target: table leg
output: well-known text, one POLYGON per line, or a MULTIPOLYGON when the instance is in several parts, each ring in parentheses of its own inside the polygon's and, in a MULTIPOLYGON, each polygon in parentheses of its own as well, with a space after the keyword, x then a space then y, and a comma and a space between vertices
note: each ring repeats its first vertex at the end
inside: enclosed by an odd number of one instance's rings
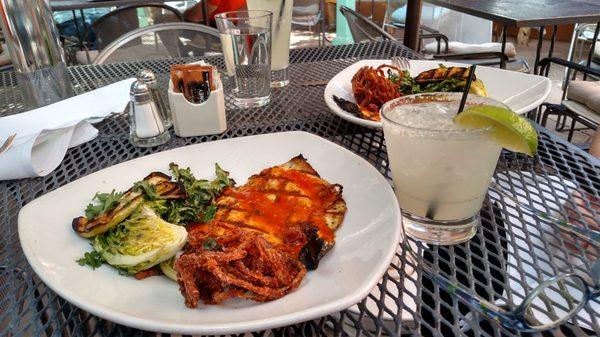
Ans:
POLYGON ((78 10, 80 11, 82 22, 82 26, 85 32, 86 27, 86 24, 85 17, 83 9, 78 10))
POLYGON ((371 0, 371 4, 370 15, 372 21, 374 17, 375 1, 376 0, 371 0))
MULTIPOLYGON (((555 25, 554 24, 551 38, 550 47, 548 53, 548 57, 552 57, 553 55, 553 51, 556 39, 557 31, 557 25, 555 25)), ((548 64, 544 76, 548 77, 550 66, 550 64, 548 64)))
MULTIPOLYGON (((507 34, 507 25, 503 25, 502 34, 502 38, 501 53, 504 54, 505 54, 507 34)), ((502 60, 504 59, 501 59, 500 67, 503 69, 507 68, 506 67, 506 65, 502 60)))
MULTIPOLYGON (((321 0, 319 1, 320 13, 321 13, 320 20, 321 31, 319 35, 319 47, 325 46, 325 42, 326 38, 325 39, 327 29, 326 24, 326 18, 325 11, 326 5, 325 0, 321 0)), ((318 25, 318 20, 317 23, 318 25)))
MULTIPOLYGON (((568 61, 573 62, 575 58, 576 48, 578 39, 579 31, 579 25, 581 24, 575 24, 569 48, 567 59, 568 61)), ((564 93, 565 87, 566 89, 567 82, 571 74, 571 69, 567 67, 565 67, 564 75, 562 83, 562 88, 564 93)))
POLYGON ((82 33, 79 28, 75 10, 72 10, 73 18, 77 35, 80 42, 81 43, 83 43, 83 38, 82 33))
MULTIPOLYGON (((588 67, 590 67, 597 40, 600 32, 600 22, 598 22, 596 26, 595 32, 594 35, 590 49, 587 60, 586 65, 588 67)), ((587 78, 587 74, 584 73, 583 78, 585 81, 587 78)))
POLYGON ((545 31, 545 27, 540 25, 540 29, 538 39, 538 43, 536 52, 536 56, 534 64, 534 74, 538 75, 538 64, 540 60, 541 49, 543 44, 543 36, 545 31))
POLYGON ((352 0, 336 0, 336 38, 332 42, 333 45, 339 45, 350 44, 354 43, 348 24, 344 16, 340 10, 341 6, 345 6, 349 8, 354 10, 356 7, 356 1, 352 0))
POLYGON ((208 26, 210 26, 209 19, 209 15, 208 10, 209 12, 208 4, 208 0, 200 0, 202 1, 203 11, 203 16, 204 24, 208 26))
POLYGON ((422 0, 408 0, 407 5, 406 23, 405 27, 404 36, 404 45, 413 50, 417 50, 418 42, 419 30, 421 14, 422 6, 422 0))

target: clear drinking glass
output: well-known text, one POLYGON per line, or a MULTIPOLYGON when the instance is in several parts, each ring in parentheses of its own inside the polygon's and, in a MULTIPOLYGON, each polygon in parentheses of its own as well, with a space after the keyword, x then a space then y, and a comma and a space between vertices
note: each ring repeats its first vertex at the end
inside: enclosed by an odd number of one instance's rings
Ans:
POLYGON ((291 31, 291 24, 293 5, 293 0, 247 0, 247 8, 250 10, 263 10, 273 12, 271 35, 271 87, 282 87, 289 84, 289 74, 288 70, 289 62, 289 51, 291 31))
POLYGON ((244 108, 264 106, 270 102, 270 67, 271 27, 272 13, 267 11, 237 11, 221 13, 215 16, 216 21, 219 31, 228 74, 235 76, 236 87, 232 92, 236 106, 244 108))
MULTIPOLYGON (((407 235, 423 242, 442 245, 455 244, 469 240, 475 234, 479 219, 479 213, 502 148, 491 138, 489 129, 467 129, 454 124, 452 119, 456 114, 462 93, 438 93, 406 96, 385 103, 381 110, 384 133, 395 191, 402 211, 404 229, 407 235)), ((470 95, 466 106, 480 104, 504 106, 501 102, 480 96, 470 95)))
POLYGON ((58 31, 54 23, 48 0, 0 0, 0 7, 2 14, 2 29, 15 71, 18 83, 22 93, 25 108, 32 109, 53 103, 73 96, 73 90, 70 83, 64 55, 60 44, 58 31))

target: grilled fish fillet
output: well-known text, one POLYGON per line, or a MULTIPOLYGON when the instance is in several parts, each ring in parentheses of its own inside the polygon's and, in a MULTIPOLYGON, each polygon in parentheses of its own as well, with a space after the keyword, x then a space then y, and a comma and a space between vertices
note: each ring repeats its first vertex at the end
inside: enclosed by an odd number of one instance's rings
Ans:
POLYGON ((415 82, 420 83, 437 82, 445 80, 449 78, 464 80, 468 79, 470 68, 462 67, 440 67, 421 72, 415 79, 415 82))
POLYGON ((212 221, 225 223, 258 233, 279 250, 304 263, 308 269, 315 269, 320 259, 335 243, 335 230, 342 224, 346 210, 346 205, 342 195, 342 186, 329 183, 321 178, 303 156, 299 155, 284 164, 265 169, 259 174, 251 176, 245 185, 226 189, 217 200, 218 211, 212 221))

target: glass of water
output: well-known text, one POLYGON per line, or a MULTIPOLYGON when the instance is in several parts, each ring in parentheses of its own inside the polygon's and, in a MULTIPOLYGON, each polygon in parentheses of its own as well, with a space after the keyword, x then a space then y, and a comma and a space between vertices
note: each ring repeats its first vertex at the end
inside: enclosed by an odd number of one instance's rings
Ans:
POLYGON ((232 92, 235 104, 242 108, 259 107, 270 103, 271 39, 271 31, 272 13, 268 11, 257 11, 243 11, 225 12, 214 16, 220 33, 221 42, 228 75, 234 76, 236 86, 232 92))
POLYGON ((247 8, 251 10, 265 10, 273 12, 271 36, 271 87, 283 87, 289 84, 289 55, 292 18, 293 0, 246 0, 247 8))

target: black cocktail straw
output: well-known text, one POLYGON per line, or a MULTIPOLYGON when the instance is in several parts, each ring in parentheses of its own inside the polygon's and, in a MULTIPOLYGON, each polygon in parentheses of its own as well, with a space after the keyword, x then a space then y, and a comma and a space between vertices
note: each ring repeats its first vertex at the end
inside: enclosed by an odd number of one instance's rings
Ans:
MULTIPOLYGON (((476 65, 472 65, 469 69, 469 73, 461 99, 459 107, 457 114, 461 113, 464 109, 468 95, 475 73, 476 65)), ((437 211, 438 204, 434 199, 428 206, 426 213, 426 218, 433 220, 437 211)))
POLYGON ((461 113, 464 109, 466 102, 474 76, 476 67, 476 65, 472 65, 469 69, 469 74, 467 80, 460 103, 459 108, 457 114, 461 113))
POLYGON ((426 218, 433 220, 435 216, 437 209, 437 203, 434 199, 429 205, 426 212, 426 218))

